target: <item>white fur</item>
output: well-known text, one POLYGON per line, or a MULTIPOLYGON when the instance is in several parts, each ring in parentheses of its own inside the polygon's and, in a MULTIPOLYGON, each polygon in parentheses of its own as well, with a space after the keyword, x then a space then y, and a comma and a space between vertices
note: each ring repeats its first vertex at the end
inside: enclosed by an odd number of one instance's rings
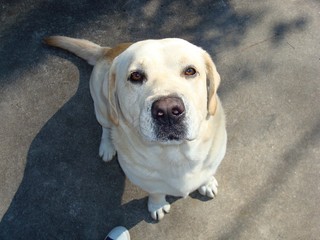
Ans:
POLYGON ((103 127, 103 131, 99 153, 105 162, 112 159, 117 151, 119 163, 128 178, 134 183, 149 193, 148 209, 151 214, 152 218, 160 220, 170 210, 170 206, 165 199, 166 195, 180 196, 185 197, 190 193, 198 189, 200 193, 212 198, 217 194, 217 182, 214 175, 225 154, 227 138, 225 127, 225 119, 222 107, 216 92, 220 82, 220 78, 211 59, 204 50, 181 39, 148 40, 135 43, 114 55, 111 48, 102 48, 97 45, 90 44, 85 40, 80 40, 63 37, 53 37, 48 40, 49 44, 67 49, 95 64, 90 82, 90 89, 94 102, 97 119, 103 127), (151 116, 151 107, 154 100, 173 94, 181 99, 185 107, 185 117, 184 121, 186 128, 185 138, 177 141, 168 141, 158 140, 155 131, 155 123, 151 116), (141 84, 134 84, 127 79, 131 71, 142 70, 148 78, 141 84), (192 66, 197 70, 197 74, 191 77, 186 77, 183 72, 187 66, 192 66), (211 81, 207 90, 207 79, 211 81))

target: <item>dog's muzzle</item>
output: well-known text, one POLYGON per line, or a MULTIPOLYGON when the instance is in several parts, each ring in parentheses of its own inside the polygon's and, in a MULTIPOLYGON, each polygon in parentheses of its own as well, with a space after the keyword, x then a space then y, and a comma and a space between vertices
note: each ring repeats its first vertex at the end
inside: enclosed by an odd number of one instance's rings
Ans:
POLYGON ((184 122, 186 112, 184 104, 181 98, 173 96, 165 96, 167 97, 162 97, 156 100, 152 103, 151 112, 152 118, 154 122, 155 131, 157 139, 161 141, 178 141, 184 139, 186 132, 186 128, 184 122))

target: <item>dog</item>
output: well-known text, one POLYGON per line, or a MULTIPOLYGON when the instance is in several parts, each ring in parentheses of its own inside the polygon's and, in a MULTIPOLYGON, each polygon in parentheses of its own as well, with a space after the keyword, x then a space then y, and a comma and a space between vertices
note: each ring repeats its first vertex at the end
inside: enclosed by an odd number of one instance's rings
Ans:
POLYGON ((214 176, 226 152, 227 138, 225 122, 225 115, 217 93, 220 82, 220 76, 209 54, 201 48, 179 38, 169 38, 157 40, 145 40, 134 43, 123 43, 113 47, 102 47, 89 41, 61 36, 52 36, 44 40, 46 44, 64 49, 73 53, 94 66, 90 80, 90 90, 94 103, 95 115, 102 128, 102 134, 99 154, 104 161, 110 161, 116 154, 121 167, 131 182, 148 192, 148 209, 153 219, 160 220, 170 211, 170 205, 166 200, 166 195, 181 197, 186 197, 192 192, 197 190, 203 195, 214 198, 217 193, 218 184, 214 176))

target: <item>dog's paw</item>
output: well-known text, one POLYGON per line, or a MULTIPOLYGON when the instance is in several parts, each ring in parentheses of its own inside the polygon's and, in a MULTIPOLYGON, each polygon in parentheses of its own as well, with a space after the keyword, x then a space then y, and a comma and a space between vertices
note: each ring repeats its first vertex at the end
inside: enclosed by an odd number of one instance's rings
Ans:
POLYGON ((204 185, 199 188, 198 189, 199 193, 210 198, 214 198, 217 194, 218 192, 218 183, 216 179, 212 176, 208 182, 204 185))
POLYGON ((108 139, 106 139, 102 138, 101 141, 99 149, 99 155, 103 160, 103 161, 107 162, 111 160, 112 160, 116 153, 116 151, 112 142, 108 139))
POLYGON ((158 196, 149 196, 148 203, 148 209, 151 215, 151 217, 155 220, 161 220, 167 212, 168 214, 170 210, 170 204, 165 200, 165 196, 164 195, 160 197, 158 196))

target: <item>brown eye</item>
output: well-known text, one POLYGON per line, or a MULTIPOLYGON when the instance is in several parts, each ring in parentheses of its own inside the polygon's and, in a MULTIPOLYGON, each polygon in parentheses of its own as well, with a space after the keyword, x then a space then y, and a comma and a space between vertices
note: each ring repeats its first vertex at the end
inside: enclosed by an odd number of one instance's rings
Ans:
POLYGON ((145 80, 145 76, 143 72, 137 71, 133 72, 132 72, 129 77, 128 80, 133 83, 141 83, 145 80))
POLYGON ((188 67, 184 72, 185 75, 188 76, 192 76, 196 74, 196 70, 192 67, 188 67))

